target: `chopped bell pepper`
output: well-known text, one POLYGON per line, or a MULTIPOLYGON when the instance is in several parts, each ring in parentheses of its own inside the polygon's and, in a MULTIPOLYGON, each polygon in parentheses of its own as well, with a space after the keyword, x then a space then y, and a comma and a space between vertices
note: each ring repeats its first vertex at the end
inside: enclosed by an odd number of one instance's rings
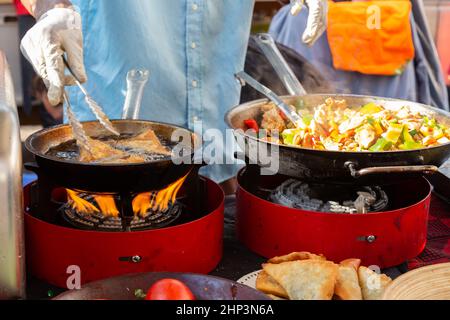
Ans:
POLYGON ((390 123, 390 124, 386 133, 383 134, 383 136, 386 140, 392 142, 390 143, 396 144, 402 134, 404 127, 404 125, 402 124, 390 123))
POLYGON ((404 143, 399 145, 399 148, 402 150, 411 150, 423 148, 423 145, 415 141, 411 133, 408 129, 406 125, 403 130, 402 137, 404 143))
POLYGON ((402 150, 409 150, 420 149, 424 147, 424 146, 419 143, 418 143, 414 141, 405 141, 404 143, 399 145, 399 148, 402 150))
POLYGON ((313 120, 313 116, 308 114, 304 114, 306 115, 303 115, 302 119, 304 124, 307 126, 309 126, 310 125, 312 120, 313 120))
POLYGON ((392 145, 392 142, 382 137, 377 140, 377 141, 373 146, 369 148, 370 151, 377 152, 382 151, 386 151, 390 149, 392 145))
POLYGON ((255 121, 257 120, 251 119, 246 119, 248 120, 244 120, 244 123, 247 128, 253 130, 257 132, 259 132, 259 126, 257 122, 255 121))
POLYGON ((428 117, 424 117, 423 120, 424 120, 423 124, 420 129, 420 133, 425 136, 432 136, 435 140, 439 139, 444 136, 444 132, 440 126, 436 123, 436 119, 431 119, 431 121, 428 117))
POLYGON ((299 130, 293 129, 287 129, 282 132, 282 134, 283 142, 288 145, 293 145, 294 143, 294 138, 296 135, 298 131, 299 130))
POLYGON ((374 114, 383 111, 383 109, 382 107, 378 105, 373 102, 370 102, 362 107, 359 112, 363 114, 374 114))
POLYGON ((431 119, 431 121, 428 117, 424 117, 423 120, 424 120, 424 124, 429 127, 433 128, 435 127, 437 123, 436 124, 436 119, 431 119))
POLYGON ((381 122, 378 120, 373 119, 372 117, 368 117, 368 123, 374 128, 377 135, 381 135, 384 131, 381 125, 381 122))
POLYGON ((407 127, 405 126, 402 133, 402 138, 404 142, 415 142, 415 140, 414 139, 407 127))

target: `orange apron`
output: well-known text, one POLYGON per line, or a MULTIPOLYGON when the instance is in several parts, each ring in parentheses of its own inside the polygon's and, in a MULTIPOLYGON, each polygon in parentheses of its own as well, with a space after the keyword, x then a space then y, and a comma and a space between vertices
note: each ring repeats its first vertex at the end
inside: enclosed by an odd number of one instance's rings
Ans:
POLYGON ((337 3, 329 1, 329 10, 327 34, 333 60, 333 65, 337 69, 348 71, 356 71, 364 74, 379 75, 396 75, 401 73, 408 62, 414 58, 415 53, 410 18, 412 6, 409 0, 387 1, 376 1, 352 2, 343 2, 337 3))

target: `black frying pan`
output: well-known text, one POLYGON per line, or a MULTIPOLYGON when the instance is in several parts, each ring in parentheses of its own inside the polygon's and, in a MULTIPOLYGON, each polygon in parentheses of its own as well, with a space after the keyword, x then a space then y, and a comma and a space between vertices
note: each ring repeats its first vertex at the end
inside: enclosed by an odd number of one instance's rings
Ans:
MULTIPOLYGON (((189 130, 172 125, 148 121, 134 120, 118 120, 112 121, 116 129, 122 134, 138 134, 148 129, 154 130, 157 136, 167 141, 172 141, 172 133, 177 129, 188 139, 183 139, 180 144, 188 151, 178 158, 185 164, 175 164, 170 156, 161 160, 136 164, 97 164, 66 160, 46 155, 49 148, 57 146, 73 139, 72 130, 69 125, 62 125, 42 130, 29 137, 25 143, 27 149, 34 154, 37 165, 31 169, 50 177, 60 186, 92 192, 138 192, 162 189, 190 172, 194 166, 192 161, 196 144, 198 136, 189 130)), ((97 137, 108 134, 99 122, 84 122, 83 126, 88 136, 97 137)))
MULTIPOLYGON (((352 152, 315 150, 291 146, 274 144, 260 140, 239 130, 235 130, 238 142, 247 157, 260 166, 265 166, 248 150, 256 150, 256 148, 267 148, 272 153, 272 157, 280 159, 278 173, 304 180, 323 182, 359 184, 383 184, 420 174, 434 172, 450 157, 450 143, 434 147, 415 150, 382 152, 352 152)), ((383 105, 387 109, 397 109, 403 106, 408 106, 413 110, 417 110, 436 118, 446 125, 450 126, 450 113, 418 103, 394 99, 367 96, 324 94, 312 94, 301 96, 287 96, 283 98, 287 103, 309 107, 314 107, 324 103, 327 98, 345 99, 350 107, 356 108, 371 102, 383 105)), ((246 130, 243 120, 250 119, 261 120, 262 112, 261 107, 267 104, 268 100, 262 99, 237 106, 228 112, 224 118, 230 128, 246 130)))

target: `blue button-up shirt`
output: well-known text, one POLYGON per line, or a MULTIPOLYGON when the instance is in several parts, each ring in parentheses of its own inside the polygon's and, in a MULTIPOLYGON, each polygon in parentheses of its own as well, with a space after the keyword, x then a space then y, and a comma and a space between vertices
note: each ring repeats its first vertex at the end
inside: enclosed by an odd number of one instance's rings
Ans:
MULTIPOLYGON (((140 118, 174 124, 194 129, 194 123, 202 121, 202 131, 215 127, 224 133, 225 127, 223 119, 224 113, 239 102, 240 86, 234 77, 235 73, 243 69, 250 28, 254 0, 72 0, 82 16, 83 26, 85 64, 88 76, 87 89, 112 119, 121 118, 126 90, 126 73, 136 67, 150 70, 150 79, 145 90, 140 118)), ((83 97, 77 88, 70 88, 70 97, 77 116, 82 120, 91 120, 95 118, 83 101, 83 97)), ((208 167, 207 174, 217 181, 225 180, 236 174, 236 165, 217 165, 208 167)), ((224 151, 230 158, 231 149, 224 151)))

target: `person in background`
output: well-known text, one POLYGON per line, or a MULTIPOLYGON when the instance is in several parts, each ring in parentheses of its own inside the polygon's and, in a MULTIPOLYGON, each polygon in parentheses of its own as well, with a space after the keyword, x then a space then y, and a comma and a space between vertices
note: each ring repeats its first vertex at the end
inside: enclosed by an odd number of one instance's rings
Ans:
MULTIPOLYGON (((35 75, 33 67, 21 53, 20 57, 21 69, 21 76, 23 92, 23 101, 22 106, 25 114, 30 115, 32 108, 32 80, 35 75)), ((35 19, 22 4, 20 0, 14 0, 14 4, 18 20, 19 36, 21 40, 31 27, 32 28, 35 23, 35 19)))
POLYGON ((54 106, 49 102, 47 93, 47 88, 45 85, 43 80, 39 77, 35 76, 32 82, 33 95, 41 104, 39 111, 40 116, 42 125, 46 128, 51 126, 58 125, 63 123, 63 105, 61 104, 54 106))
POLYGON ((289 6, 283 7, 273 19, 269 31, 276 41, 295 50, 313 64, 336 89, 338 93, 348 93, 396 98, 419 102, 447 110, 449 110, 449 103, 445 84, 435 46, 427 25, 422 0, 382 1, 329 1, 328 25, 326 33, 318 39, 316 44, 311 48, 300 41, 301 35, 300 31, 307 23, 308 14, 305 9, 296 16, 291 15, 289 6), (380 26, 376 25, 377 13, 375 9, 380 8, 380 26))
MULTIPOLYGON (((144 94, 140 118, 170 123, 196 130, 201 123, 203 135, 208 129, 220 130, 224 135, 226 126, 222 118, 228 109, 238 104, 241 87, 234 75, 243 69, 254 4, 254 0, 163 0, 72 0, 21 0, 39 22, 22 39, 22 49, 48 88, 49 102, 53 105, 60 104, 65 85, 74 83, 65 73, 62 55, 66 54, 68 63, 76 76, 82 82, 89 80, 87 87, 94 99, 100 103, 111 119, 120 118, 126 89, 126 74, 130 69, 141 68, 150 70, 150 79, 144 94)), ((207 166, 202 173, 222 184, 227 193, 235 189, 234 178, 239 167, 235 165, 215 164, 207 166)), ((312 43, 322 30, 323 18, 317 10, 327 4, 327 0, 306 0, 311 10, 310 21, 305 31, 305 41, 312 43)), ((80 120, 93 120, 94 116, 86 105, 81 92, 76 88, 69 88, 68 92, 75 113, 80 120)), ((224 141, 212 141, 215 150, 224 154, 224 159, 233 159, 234 145, 224 145, 224 141)), ((205 141, 212 138, 204 135, 205 141)))

